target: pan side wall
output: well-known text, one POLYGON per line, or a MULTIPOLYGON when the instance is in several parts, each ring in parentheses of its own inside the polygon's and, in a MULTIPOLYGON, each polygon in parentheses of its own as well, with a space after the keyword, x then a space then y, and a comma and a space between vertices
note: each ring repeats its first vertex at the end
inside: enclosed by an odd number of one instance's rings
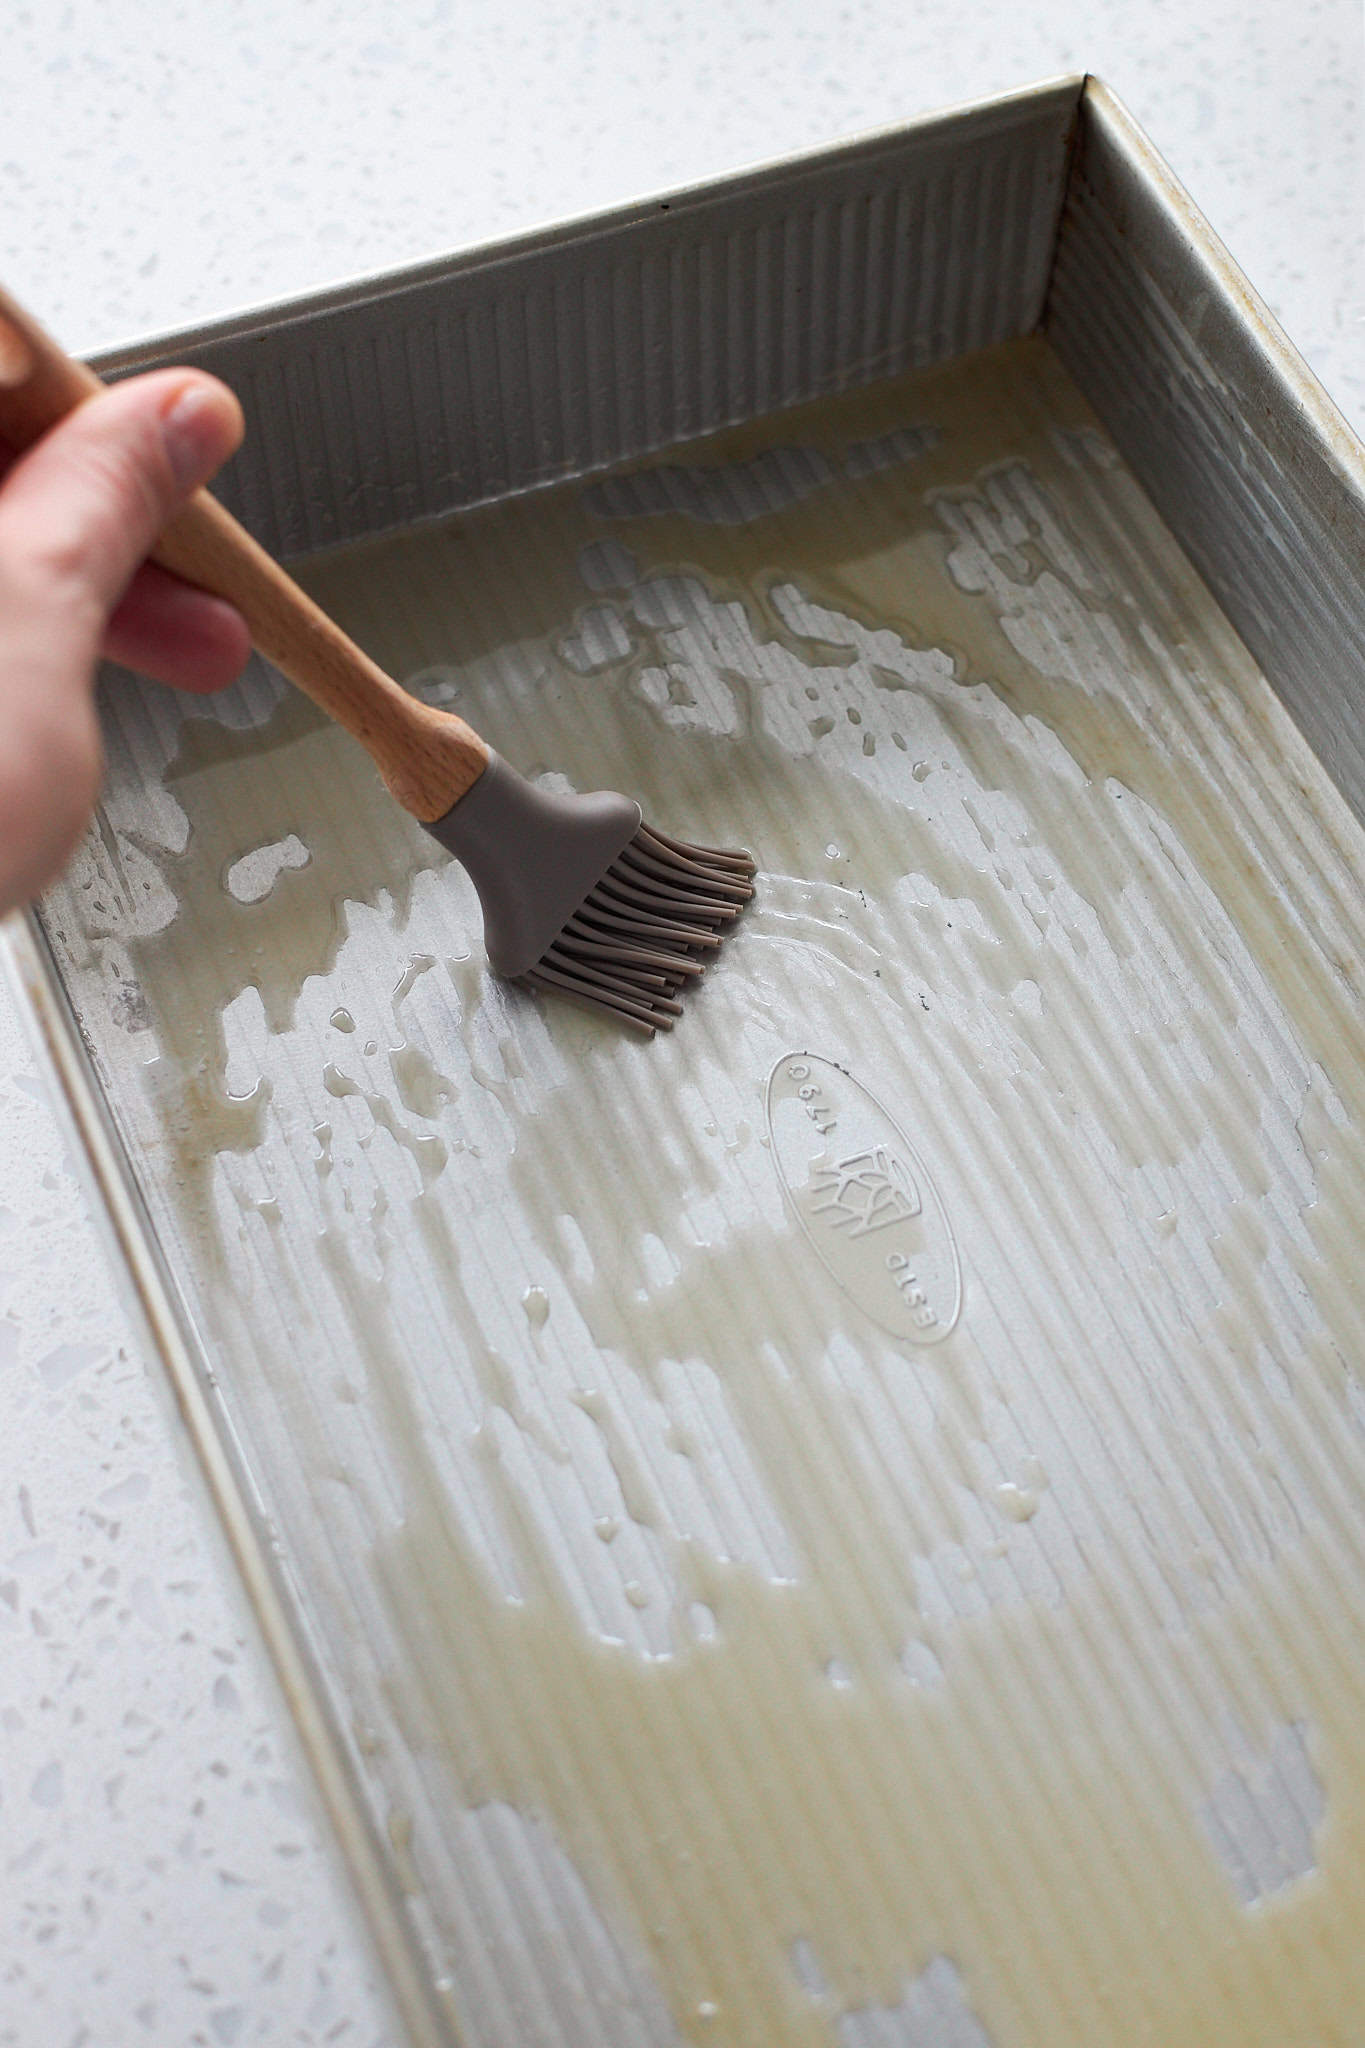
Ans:
POLYGON ((1044 322, 1049 338, 1348 802, 1365 818, 1365 599, 1365 457, 1356 438, 1170 173, 1111 93, 1092 80, 1087 86, 1044 322))
POLYGON ((1046 293, 1079 87, 1067 80, 567 229, 284 311, 282 316, 172 340, 105 362, 106 373, 190 359, 224 377, 242 396, 250 424, 246 449, 222 476, 218 493, 272 551, 288 558, 646 455, 724 427, 1033 331, 1046 293))

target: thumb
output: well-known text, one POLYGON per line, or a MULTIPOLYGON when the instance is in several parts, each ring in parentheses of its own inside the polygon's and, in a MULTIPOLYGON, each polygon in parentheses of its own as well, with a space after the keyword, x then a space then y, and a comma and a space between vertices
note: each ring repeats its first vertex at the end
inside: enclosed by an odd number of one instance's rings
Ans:
POLYGON ((9 606, 42 618, 49 651, 48 675, 93 664, 106 621, 161 529, 188 495, 211 476, 242 440, 241 406, 226 387, 201 373, 172 369, 127 381, 80 406, 16 463, 0 488, 0 585, 9 606))
POLYGON ((134 379, 88 400, 23 455, 0 481, 0 912, 34 894, 59 870, 83 829, 99 787, 101 752, 90 684, 110 614, 157 535, 182 502, 236 448, 242 433, 241 409, 228 389, 196 371, 172 370, 134 379))

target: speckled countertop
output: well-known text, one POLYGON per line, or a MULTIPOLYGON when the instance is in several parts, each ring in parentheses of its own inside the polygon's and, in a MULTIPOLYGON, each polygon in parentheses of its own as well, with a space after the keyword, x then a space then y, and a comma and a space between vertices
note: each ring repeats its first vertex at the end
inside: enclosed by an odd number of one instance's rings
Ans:
MULTIPOLYGON (((1060 71, 1096 69, 1127 99, 1353 422, 1365 425, 1365 341, 1359 147, 1362 29, 1358 0, 1114 0, 1099 19, 1078 0, 911 1, 699 0, 689 7, 628 0, 595 11, 539 0, 483 6, 444 0, 78 1, 8 10, 0 103, 0 275, 75 347, 90 349, 502 234, 1060 71)), ((349 1898, 306 1785, 288 1722, 160 1390, 140 1363, 14 1010, 0 991, 0 1950, 0 2045, 396 2042, 349 1898)))

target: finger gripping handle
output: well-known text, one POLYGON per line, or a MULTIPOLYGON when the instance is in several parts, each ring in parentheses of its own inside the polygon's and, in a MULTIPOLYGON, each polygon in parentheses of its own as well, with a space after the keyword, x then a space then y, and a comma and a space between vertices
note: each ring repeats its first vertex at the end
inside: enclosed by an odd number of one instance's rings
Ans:
MULTIPOLYGON (((244 617, 256 648, 368 750, 395 799, 424 823, 443 817, 482 774, 489 758, 487 745, 460 717, 432 709, 409 695, 349 638, 208 492, 198 490, 163 531, 153 558, 192 584, 232 602, 244 617)), ((105 388, 93 371, 69 357, 0 287, 0 437, 17 453, 30 447, 62 419, 105 388)))

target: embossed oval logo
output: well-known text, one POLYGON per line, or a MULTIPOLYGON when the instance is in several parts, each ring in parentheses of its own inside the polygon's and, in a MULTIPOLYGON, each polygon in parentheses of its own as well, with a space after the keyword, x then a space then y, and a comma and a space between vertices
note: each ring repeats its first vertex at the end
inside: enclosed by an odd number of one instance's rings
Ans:
POLYGON ((772 1148, 785 1193, 810 1244, 842 1290, 887 1333, 921 1346, 943 1341, 957 1324, 962 1302, 961 1265, 948 1218, 924 1163, 903 1131, 874 1098, 845 1071, 817 1054, 795 1051, 778 1060, 768 1080, 766 1107, 772 1148))

